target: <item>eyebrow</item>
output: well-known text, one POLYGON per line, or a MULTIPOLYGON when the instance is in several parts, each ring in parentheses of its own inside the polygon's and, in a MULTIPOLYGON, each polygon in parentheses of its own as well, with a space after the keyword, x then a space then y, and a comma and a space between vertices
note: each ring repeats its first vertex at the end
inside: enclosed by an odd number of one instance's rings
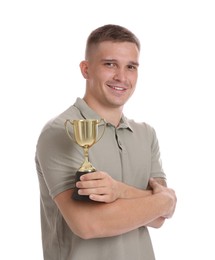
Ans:
MULTIPOLYGON (((118 62, 118 60, 114 59, 101 59, 101 62, 118 62)), ((130 65, 139 66, 139 63, 138 62, 130 61, 127 63, 130 65)))

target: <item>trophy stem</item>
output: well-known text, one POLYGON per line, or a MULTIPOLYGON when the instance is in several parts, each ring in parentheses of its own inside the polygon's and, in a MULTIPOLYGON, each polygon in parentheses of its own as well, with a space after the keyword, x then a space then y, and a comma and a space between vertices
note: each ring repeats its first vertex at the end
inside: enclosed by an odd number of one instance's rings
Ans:
POLYGON ((88 158, 89 154, 88 153, 89 149, 88 146, 84 146, 83 148, 84 152, 84 157, 87 162, 89 161, 88 158))
MULTIPOLYGON (((89 146, 83 146, 84 154, 84 161, 82 165, 76 173, 76 182, 80 181, 80 177, 84 174, 89 173, 97 171, 96 170, 90 162, 89 163, 88 154, 89 146)), ((72 198, 76 200, 83 201, 91 201, 91 199, 86 195, 79 195, 78 193, 78 189, 76 186, 73 194, 72 197, 72 198)))
POLYGON ((89 161, 89 157, 88 153, 89 147, 87 146, 83 146, 84 154, 84 161, 80 168, 79 169, 80 172, 92 172, 96 171, 95 167, 93 167, 93 166, 89 161))

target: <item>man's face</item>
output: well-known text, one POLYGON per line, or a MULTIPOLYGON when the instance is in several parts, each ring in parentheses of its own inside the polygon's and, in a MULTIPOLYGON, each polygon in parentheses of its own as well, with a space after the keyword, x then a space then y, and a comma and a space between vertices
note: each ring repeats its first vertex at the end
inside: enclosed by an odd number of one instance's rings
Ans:
POLYGON ((112 108, 122 107, 133 93, 135 89, 138 75, 138 69, 139 51, 137 47, 134 43, 126 42, 114 42, 106 41, 92 47, 87 61, 84 61, 87 68, 87 76, 84 77, 87 79, 87 86, 85 98, 92 101, 96 104, 101 107, 112 108))

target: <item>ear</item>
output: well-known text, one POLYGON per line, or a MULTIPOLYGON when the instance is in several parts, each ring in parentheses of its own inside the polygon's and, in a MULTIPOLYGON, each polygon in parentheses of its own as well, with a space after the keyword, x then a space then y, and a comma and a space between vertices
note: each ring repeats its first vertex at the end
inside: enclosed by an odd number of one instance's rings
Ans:
POLYGON ((79 66, 82 74, 85 79, 88 79, 88 61, 85 60, 81 62, 79 66))

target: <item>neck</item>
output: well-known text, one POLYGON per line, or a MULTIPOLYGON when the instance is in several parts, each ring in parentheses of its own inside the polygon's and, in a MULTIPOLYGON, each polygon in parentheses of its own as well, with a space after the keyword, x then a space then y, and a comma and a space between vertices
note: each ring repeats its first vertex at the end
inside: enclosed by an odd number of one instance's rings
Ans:
POLYGON ((95 102, 94 101, 92 102, 88 99, 85 97, 82 99, 87 103, 90 108, 94 110, 97 114, 101 116, 101 118, 106 119, 104 120, 108 123, 110 123, 116 127, 119 125, 121 117, 122 117, 123 106, 117 107, 106 107, 95 102))

